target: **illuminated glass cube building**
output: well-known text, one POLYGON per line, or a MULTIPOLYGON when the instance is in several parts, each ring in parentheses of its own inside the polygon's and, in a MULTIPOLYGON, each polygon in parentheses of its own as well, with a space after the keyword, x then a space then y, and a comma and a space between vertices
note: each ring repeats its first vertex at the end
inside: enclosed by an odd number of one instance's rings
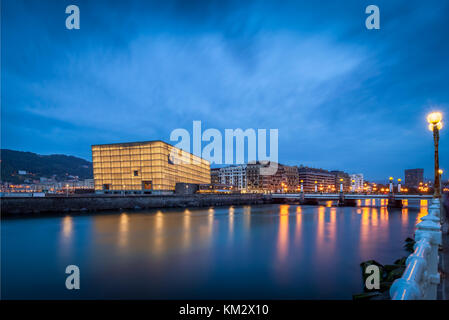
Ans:
POLYGON ((138 142, 92 145, 93 170, 96 193, 119 193, 124 191, 138 193, 156 193, 166 191, 173 191, 177 182, 200 184, 210 184, 210 163, 206 160, 161 141, 138 142))

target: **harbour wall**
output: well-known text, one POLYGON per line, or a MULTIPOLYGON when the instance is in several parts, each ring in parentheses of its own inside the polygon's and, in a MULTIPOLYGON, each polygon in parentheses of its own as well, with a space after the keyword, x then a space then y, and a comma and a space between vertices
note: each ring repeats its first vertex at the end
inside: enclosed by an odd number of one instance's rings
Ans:
POLYGON ((84 212, 91 212, 112 210, 131 209, 166 208, 205 207, 215 206, 246 205, 265 204, 272 203, 271 196, 262 194, 194 194, 190 195, 128 195, 124 196, 120 195, 71 195, 67 197, 1 197, 1 216, 11 216, 24 214, 28 215, 32 214, 49 213, 84 212))

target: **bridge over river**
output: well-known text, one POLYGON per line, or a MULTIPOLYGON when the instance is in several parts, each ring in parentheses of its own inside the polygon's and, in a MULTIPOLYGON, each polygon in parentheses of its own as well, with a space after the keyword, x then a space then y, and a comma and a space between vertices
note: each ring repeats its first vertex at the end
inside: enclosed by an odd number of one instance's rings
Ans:
POLYGON ((287 202, 298 201, 302 204, 318 204, 330 201, 335 202, 342 206, 354 206, 358 204, 368 206, 381 206, 400 207, 417 204, 418 206, 422 200, 429 201, 434 197, 431 195, 415 195, 399 193, 397 194, 392 193, 386 194, 368 194, 346 193, 277 193, 272 195, 272 199, 278 202, 287 202))

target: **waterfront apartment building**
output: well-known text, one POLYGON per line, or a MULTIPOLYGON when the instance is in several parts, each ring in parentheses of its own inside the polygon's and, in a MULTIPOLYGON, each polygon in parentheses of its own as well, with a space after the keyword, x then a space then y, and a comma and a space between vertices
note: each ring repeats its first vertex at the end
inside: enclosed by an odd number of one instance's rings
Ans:
POLYGON ((212 185, 216 185, 221 184, 220 173, 220 168, 213 168, 210 170, 211 174, 211 183, 212 185))
POLYGON ((416 168, 418 169, 407 169, 404 171, 405 181, 404 181, 406 186, 411 187, 418 187, 420 183, 424 181, 424 169, 420 168, 416 168))
POLYGON ((300 184, 302 180, 304 192, 315 192, 315 184, 317 187, 317 192, 332 192, 339 191, 339 187, 336 187, 336 179, 337 175, 326 170, 301 166, 298 169, 298 173, 300 184))
POLYGON ((250 192, 265 192, 296 191, 299 185, 298 172, 297 167, 293 166, 288 166, 280 164, 277 164, 278 167, 276 173, 269 175, 264 175, 260 173, 260 169, 270 164, 263 164, 259 162, 253 162, 248 164, 246 169, 247 183, 247 190, 250 192))
POLYGON ((247 164, 246 174, 247 176, 247 187, 248 191, 257 192, 263 192, 262 187, 260 179, 260 170, 261 164, 258 162, 252 162, 247 164))
POLYGON ((161 141, 147 141, 139 142, 92 145, 92 155, 95 190, 98 193, 118 193, 122 192, 137 193, 158 193, 166 191, 174 191, 176 183, 208 184, 211 182, 210 163, 206 160, 161 141))
MULTIPOLYGON (((318 192, 328 193, 335 192, 339 192, 341 182, 345 193, 351 190, 350 175, 342 171, 331 171, 320 169, 305 167, 289 166, 277 163, 277 172, 270 175, 265 175, 261 174, 261 169, 270 166, 270 163, 262 163, 257 161, 251 162, 245 165, 231 166, 211 170, 211 180, 213 185, 222 185, 235 188, 233 190, 245 190, 248 192, 296 192, 300 191, 301 179, 303 184, 304 192, 314 192, 316 184, 318 192)), ((361 184, 363 188, 363 179, 361 184)))
POLYGON ((350 176, 348 173, 341 171, 333 170, 329 172, 335 176, 335 191, 339 192, 340 190, 340 185, 343 181, 343 191, 346 192, 350 191, 351 189, 351 181, 350 176))
POLYGON ((363 174, 359 173, 360 174, 352 174, 350 175, 351 183, 351 191, 354 192, 362 192, 364 191, 363 186, 364 188, 364 178, 363 174))
POLYGON ((245 190, 247 187, 246 164, 236 165, 215 169, 212 169, 211 173, 211 180, 213 184, 220 184, 232 187, 237 190, 245 190), (212 178, 213 174, 213 180, 212 178))
POLYGON ((335 175, 326 170, 322 169, 312 168, 302 166, 298 168, 299 181, 303 184, 304 192, 315 192, 315 184, 317 187, 317 191, 322 192, 327 192, 328 190, 335 191, 335 175))
POLYGON ((286 191, 298 191, 299 189, 299 180, 298 167, 294 166, 280 165, 278 172, 281 177, 281 184, 282 182, 285 190, 286 191))

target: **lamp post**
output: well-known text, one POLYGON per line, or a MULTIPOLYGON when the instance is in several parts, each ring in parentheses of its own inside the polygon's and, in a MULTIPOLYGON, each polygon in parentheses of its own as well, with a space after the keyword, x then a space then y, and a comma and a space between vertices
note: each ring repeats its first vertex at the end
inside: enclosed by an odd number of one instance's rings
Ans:
POLYGON ((390 184, 389 185, 389 191, 391 195, 393 192, 393 177, 390 177, 389 180, 390 184))
POLYGON ((433 132, 435 152, 434 159, 434 171, 435 176, 434 189, 434 198, 441 198, 440 185, 439 162, 438 146, 439 144, 439 131, 443 127, 442 118, 442 114, 439 112, 433 112, 427 115, 427 119, 429 126, 428 125, 429 130, 433 132))
POLYGON ((303 180, 299 181, 301 182, 300 191, 302 194, 303 192, 303 180))
POLYGON ((340 193, 343 193, 343 178, 340 178, 340 193))
POLYGON ((401 191, 401 180, 402 179, 398 178, 398 193, 402 192, 401 191))
POLYGON ((317 181, 315 181, 315 193, 317 193, 317 181))
POLYGON ((443 170, 441 169, 438 170, 439 174, 440 188, 440 194, 442 194, 442 188, 443 190, 442 184, 443 186, 442 182, 442 178, 443 170))

